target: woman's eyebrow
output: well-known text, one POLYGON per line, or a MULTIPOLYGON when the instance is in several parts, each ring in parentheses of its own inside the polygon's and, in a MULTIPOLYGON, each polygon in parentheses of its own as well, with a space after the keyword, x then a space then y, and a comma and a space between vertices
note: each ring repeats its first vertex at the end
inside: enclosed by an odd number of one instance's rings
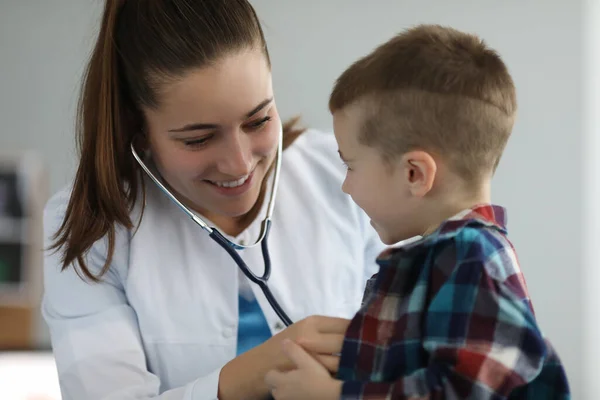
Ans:
MULTIPOLYGON (((219 124, 209 123, 194 123, 183 126, 182 128, 170 129, 169 132, 177 133, 178 132, 183 132, 201 130, 215 130, 219 128, 219 124)), ((273 97, 264 100, 260 103, 253 109, 247 113, 244 117, 249 118, 251 117, 263 109, 273 101, 273 97)))
POLYGON ((253 109, 247 113, 246 114, 246 118, 250 118, 251 117, 260 111, 273 101, 273 97, 271 97, 269 98, 264 100, 258 105, 253 109))

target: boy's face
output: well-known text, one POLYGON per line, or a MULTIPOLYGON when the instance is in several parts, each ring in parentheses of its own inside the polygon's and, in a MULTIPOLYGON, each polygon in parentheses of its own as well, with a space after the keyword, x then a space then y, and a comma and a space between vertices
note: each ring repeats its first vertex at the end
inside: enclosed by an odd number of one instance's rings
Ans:
POLYGON ((390 245, 415 236, 422 234, 418 227, 418 215, 419 198, 412 194, 405 161, 399 156, 399 160, 386 163, 377 149, 363 145, 358 140, 362 121, 361 112, 355 107, 351 106, 338 111, 333 114, 335 136, 338 144, 340 156, 347 166, 346 177, 342 187, 343 191, 351 196, 354 202, 363 209, 371 219, 371 223, 384 243, 390 245))

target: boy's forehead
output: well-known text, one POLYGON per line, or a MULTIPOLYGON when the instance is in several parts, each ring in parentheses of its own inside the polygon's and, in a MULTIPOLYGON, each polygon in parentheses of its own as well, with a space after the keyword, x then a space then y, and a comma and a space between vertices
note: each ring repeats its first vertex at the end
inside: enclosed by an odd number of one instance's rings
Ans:
POLYGON ((333 114, 334 129, 342 134, 356 136, 364 125, 366 114, 364 108, 353 104, 336 111, 333 114))
POLYGON ((355 146, 358 138, 358 131, 359 127, 352 115, 345 112, 335 112, 333 115, 333 120, 334 134, 338 143, 338 147, 343 151, 345 149, 349 150, 350 148, 355 146))

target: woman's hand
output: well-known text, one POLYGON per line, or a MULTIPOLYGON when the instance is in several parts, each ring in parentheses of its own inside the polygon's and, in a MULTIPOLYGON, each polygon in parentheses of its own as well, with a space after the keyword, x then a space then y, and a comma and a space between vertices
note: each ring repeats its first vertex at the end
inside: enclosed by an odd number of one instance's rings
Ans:
POLYGON ((346 319, 320 316, 311 316, 295 323, 271 338, 261 345, 254 348, 232 360, 221 370, 219 382, 219 392, 221 400, 240 399, 262 399, 270 393, 264 381, 266 373, 271 370, 288 371, 295 368, 294 364, 284 352, 283 340, 289 339, 297 343, 316 359, 331 373, 335 373, 339 365, 339 354, 341 350, 344 336, 350 321, 346 319))
POLYGON ((292 325, 273 337, 264 344, 275 362, 275 369, 283 371, 295 368, 294 365, 284 353, 282 344, 284 340, 289 339, 300 345, 326 368, 332 373, 336 373, 339 365, 339 356, 343 343, 344 336, 350 321, 346 319, 320 316, 311 316, 292 325))

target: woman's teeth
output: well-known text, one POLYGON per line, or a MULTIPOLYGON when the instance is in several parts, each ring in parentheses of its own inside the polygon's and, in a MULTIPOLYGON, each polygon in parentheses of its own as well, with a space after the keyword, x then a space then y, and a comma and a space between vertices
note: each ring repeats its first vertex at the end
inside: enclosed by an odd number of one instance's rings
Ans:
POLYGON ((219 187, 234 188, 242 185, 246 182, 250 175, 247 175, 237 180, 231 181, 210 181, 214 184, 219 187))

